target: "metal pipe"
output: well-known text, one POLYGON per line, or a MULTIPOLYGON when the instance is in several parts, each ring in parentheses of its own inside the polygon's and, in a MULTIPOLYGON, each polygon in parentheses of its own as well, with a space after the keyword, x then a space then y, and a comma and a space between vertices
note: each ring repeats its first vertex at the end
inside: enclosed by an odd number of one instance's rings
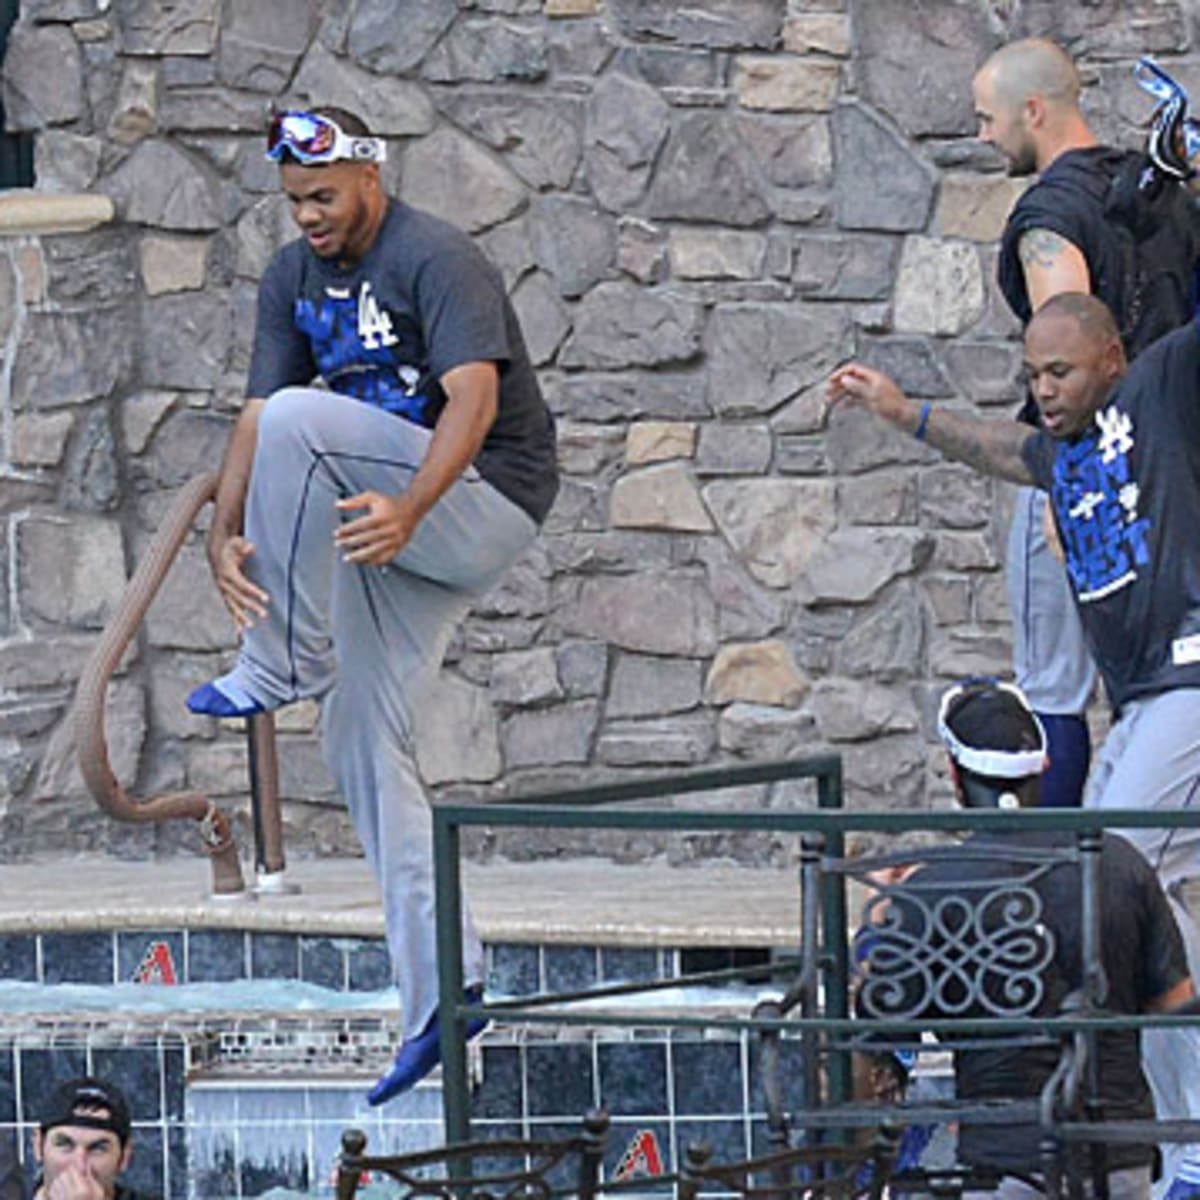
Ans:
POLYGON ((268 713, 260 713, 248 718, 246 725, 252 815, 255 845, 255 864, 260 886, 264 879, 281 875, 286 866, 283 842, 278 765, 273 716, 268 713))
POLYGON ((108 684, 157 593, 166 574, 191 529, 198 511, 215 496, 217 477, 211 474, 195 478, 179 491, 125 590, 115 616, 108 624, 82 672, 70 716, 79 766, 85 783, 100 807, 116 820, 135 823, 152 823, 185 818, 199 822, 203 847, 212 860, 213 894, 228 895, 244 891, 244 882, 229 821, 209 798, 198 792, 175 793, 137 801, 126 792, 113 773, 108 756, 104 716, 108 684))

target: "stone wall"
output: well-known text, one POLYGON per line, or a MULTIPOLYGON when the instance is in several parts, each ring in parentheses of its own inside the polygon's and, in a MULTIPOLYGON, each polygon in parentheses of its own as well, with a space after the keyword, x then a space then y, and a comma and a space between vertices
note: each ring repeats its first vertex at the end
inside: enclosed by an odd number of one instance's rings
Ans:
MULTIPOLYGON (((0 240, 3 580, 0 596, 0 855, 87 844, 142 854, 173 848, 189 831, 119 829, 96 816, 74 769, 65 715, 76 675, 174 488, 216 464, 245 379, 256 277, 291 228, 260 138, 270 101, 327 101, 357 110, 391 142, 390 186, 469 230, 503 269, 560 426, 564 489, 538 546, 465 623, 418 744, 420 767, 441 795, 491 795, 650 771, 835 749, 843 753, 851 801, 916 807, 944 796, 931 724, 931 702, 947 679, 1007 668, 1010 644, 1000 568, 1007 494, 853 412, 823 420, 822 379, 851 353, 893 372, 910 393, 942 404, 1011 412, 1020 360, 1013 326, 994 288, 994 240, 1019 187, 974 140, 969 75, 988 49, 1012 35, 1052 34, 1083 57, 1089 112, 1102 136, 1129 143, 1150 109, 1128 74, 1136 55, 1152 51, 1197 85, 1192 4, 1149 0, 533 0, 26 0, 5 61, 4 98, 10 128, 35 131, 38 191, 105 194, 118 219, 88 232, 0 240)), ((238 732, 185 713, 183 695, 227 661, 233 634, 210 585, 199 539, 189 545, 113 687, 110 727, 117 775, 140 795, 190 786, 241 804, 246 768, 238 732)), ((319 760, 310 706, 280 717, 291 850, 325 852, 354 845, 319 760)), ((683 840, 676 854, 775 852, 729 839, 683 840)), ((600 843, 558 836, 500 845, 509 852, 600 843)), ((632 837, 605 845, 629 856, 654 849, 632 837)), ((786 802, 750 791, 730 803, 786 802)))

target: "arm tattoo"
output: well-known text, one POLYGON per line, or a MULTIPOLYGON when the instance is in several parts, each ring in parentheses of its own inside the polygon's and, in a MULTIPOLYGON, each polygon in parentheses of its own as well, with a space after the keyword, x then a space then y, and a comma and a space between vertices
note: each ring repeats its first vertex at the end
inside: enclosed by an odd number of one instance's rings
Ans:
POLYGON ((1068 239, 1050 230, 1042 228, 1036 228, 1030 230, 1021 236, 1018 245, 1019 258, 1024 268, 1034 267, 1047 269, 1053 266, 1064 251, 1074 245, 1068 239))
POLYGON ((949 458, 962 462, 980 472, 1021 484, 1032 484, 1034 480, 1022 457, 1022 450, 1026 443, 1037 435, 1035 430, 1016 421, 983 419, 973 415, 956 413, 937 408, 933 412, 927 428, 926 441, 949 458))

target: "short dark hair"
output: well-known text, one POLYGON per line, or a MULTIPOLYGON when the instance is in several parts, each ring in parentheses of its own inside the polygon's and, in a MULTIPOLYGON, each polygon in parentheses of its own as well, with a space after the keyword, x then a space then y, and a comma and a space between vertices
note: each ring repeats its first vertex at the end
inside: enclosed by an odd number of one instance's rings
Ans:
POLYGON ((1113 313, 1105 303, 1095 295, 1081 292, 1064 292, 1055 295, 1046 300, 1034 315, 1031 322, 1044 317, 1057 316, 1073 319, 1085 335, 1094 340, 1107 342, 1114 341, 1120 342, 1120 334, 1113 313))

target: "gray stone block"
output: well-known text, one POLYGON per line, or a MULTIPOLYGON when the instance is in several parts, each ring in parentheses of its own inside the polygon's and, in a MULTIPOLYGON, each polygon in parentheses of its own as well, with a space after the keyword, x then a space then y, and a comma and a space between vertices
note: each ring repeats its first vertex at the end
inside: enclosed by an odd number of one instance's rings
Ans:
POLYGON ((623 30, 629 35, 643 35, 654 39, 724 49, 772 48, 779 43, 786 9, 785 0, 706 0, 701 4, 680 5, 672 0, 613 0, 611 7, 623 30))
POLYGON ((699 306, 680 295, 667 292, 649 292, 626 283, 606 282, 596 286, 581 301, 575 316, 575 327, 560 356, 563 366, 607 369, 631 366, 651 366, 685 362, 698 355, 703 314, 699 306))
POLYGON ((752 226, 763 222, 771 214, 754 156, 723 114, 699 112, 682 115, 674 122, 656 166, 648 200, 648 212, 652 217, 715 222, 737 226, 752 226))
POLYGON ((969 4, 914 5, 908 0, 873 0, 855 6, 855 35, 860 84, 865 99, 881 111, 888 112, 909 137, 935 135, 971 135, 976 129, 968 80, 996 42, 985 7, 969 4))
POLYGON ((872 110, 858 103, 840 105, 832 116, 834 151, 838 165, 835 207, 837 223, 842 229, 865 229, 887 231, 922 230, 927 223, 934 197, 936 179, 932 170, 894 128, 872 110))
POLYGON ((98 308, 88 312, 69 314, 49 312, 28 313, 24 321, 13 367, 12 390, 16 408, 39 409, 79 404, 88 400, 110 396, 129 378, 132 368, 132 343, 128 336, 129 322, 124 308, 98 308))
POLYGON ((437 83, 457 83, 465 81, 496 82, 503 80, 537 81, 547 74, 548 62, 544 28, 540 23, 520 25, 506 20, 471 18, 457 21, 426 56, 422 66, 422 77, 437 83))
POLYGON ((220 0, 182 0, 169 6, 161 4, 156 0, 127 0, 116 7, 123 46, 127 53, 138 55, 209 55, 216 46, 220 17, 220 0))
POLYGON ((603 207, 618 213, 626 212, 640 200, 645 193, 654 159, 668 132, 670 120, 668 105, 654 88, 621 74, 608 74, 592 89, 588 104, 585 149, 586 172, 592 194, 603 207))
POLYGON ((68 28, 62 25, 37 25, 19 21, 10 32, 4 62, 2 95, 6 127, 10 130, 40 130, 47 126, 66 124, 77 120, 85 114, 83 61, 78 44, 68 28))
POLYGON ((445 111, 461 128, 504 155, 510 167, 529 187, 539 192, 548 188, 565 189, 569 187, 582 160, 584 109, 582 101, 565 97, 550 99, 514 94, 497 95, 493 92, 471 92, 464 95, 455 95, 444 102, 445 111))
POLYGON ((700 703, 702 691, 702 668, 699 661, 622 653, 616 657, 605 710, 605 719, 648 717, 689 711, 700 703))
POLYGON ((892 293, 900 247, 896 239, 883 237, 804 236, 796 240, 792 278, 802 296, 821 299, 866 301, 886 299, 892 293))
POLYGON ((151 139, 140 144, 103 184, 117 206, 119 215, 129 222, 183 231, 216 229, 222 224, 223 206, 218 182, 202 164, 172 143, 151 139))
POLYGON ((528 223, 531 245, 536 262, 552 278, 560 293, 568 298, 580 296, 609 275, 615 260, 617 241, 617 227, 614 219, 585 199, 561 195, 534 198, 530 206, 528 223))
POLYGON ((364 0, 346 11, 346 47, 354 60, 367 69, 382 75, 404 75, 420 63, 455 20, 455 9, 437 0, 364 0), (403 36, 397 36, 397 29, 403 29, 403 36))
POLYGON ((630 650, 659 654, 702 657, 712 654, 716 649, 715 606, 703 579, 694 572, 644 570, 636 576, 602 576, 582 579, 576 597, 559 611, 558 619, 566 633, 603 640, 630 650))

